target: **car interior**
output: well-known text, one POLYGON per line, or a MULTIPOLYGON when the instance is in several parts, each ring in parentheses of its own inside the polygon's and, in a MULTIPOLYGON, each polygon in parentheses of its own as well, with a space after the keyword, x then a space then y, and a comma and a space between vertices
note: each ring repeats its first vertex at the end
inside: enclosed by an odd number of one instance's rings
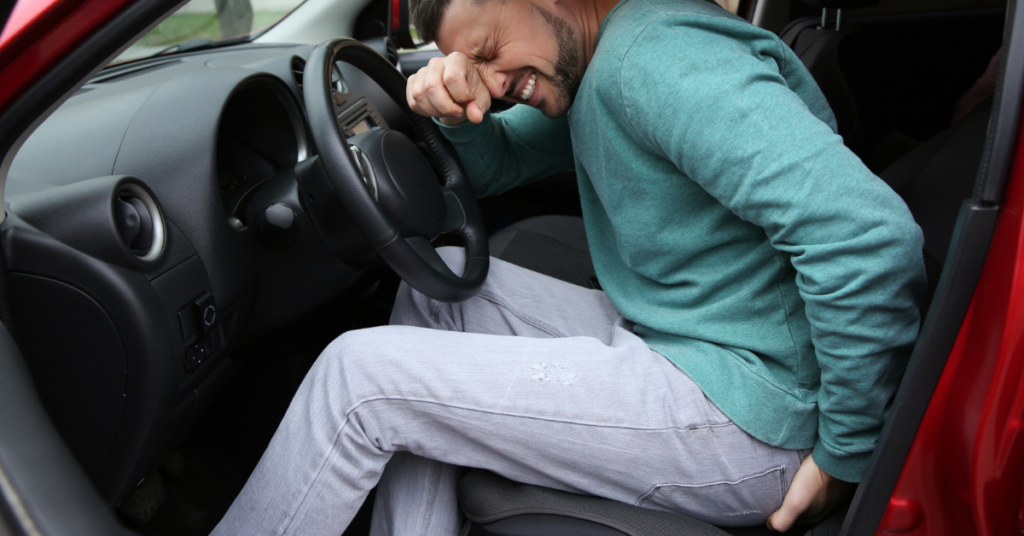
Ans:
MULTIPOLYGON (((403 79, 440 52, 413 45, 409 34, 392 28, 392 1, 306 0, 271 27, 239 42, 179 44, 155 55, 110 63, 81 81, 22 142, 8 168, 3 194, 8 212, 0 233, 6 279, 0 292, 0 316, 16 343, 46 414, 105 505, 136 533, 155 536, 208 534, 252 472, 300 382, 322 349, 344 331, 387 324, 395 292, 403 279, 426 294, 452 301, 470 296, 486 275, 486 260, 467 266, 463 278, 439 264, 432 247, 461 244, 477 257, 489 255, 586 288, 601 289, 589 254, 573 169, 476 203, 453 152, 430 122, 411 113, 404 102, 403 79)), ((955 256, 965 201, 976 197, 1001 99, 998 84, 980 84, 990 66, 1006 62, 1005 28, 1011 28, 1006 0, 746 0, 732 6, 739 15, 780 35, 811 71, 836 114, 840 134, 849 148, 904 199, 924 232, 929 294, 923 310, 930 320, 944 313, 940 280, 955 256), (968 93, 979 103, 959 111, 968 93)), ((517 483, 478 469, 467 469, 458 489, 468 535, 558 535, 767 534, 767 528, 714 527, 685 516, 517 483)), ((816 524, 797 526, 790 534, 840 534, 850 505, 816 524)), ((345 535, 368 533, 372 494, 345 535)), ((154 19, 139 37, 158 27, 154 19)))

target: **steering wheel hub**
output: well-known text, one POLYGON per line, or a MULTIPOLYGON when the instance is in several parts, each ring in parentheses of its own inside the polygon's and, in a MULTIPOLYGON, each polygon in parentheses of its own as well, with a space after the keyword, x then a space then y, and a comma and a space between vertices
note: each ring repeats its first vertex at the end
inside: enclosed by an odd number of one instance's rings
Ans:
POLYGON ((360 148, 372 167, 370 171, 375 178, 380 206, 404 236, 421 236, 433 239, 442 233, 446 219, 446 207, 440 184, 428 160, 410 139, 400 132, 384 129, 373 129, 348 140, 352 145, 360 148))

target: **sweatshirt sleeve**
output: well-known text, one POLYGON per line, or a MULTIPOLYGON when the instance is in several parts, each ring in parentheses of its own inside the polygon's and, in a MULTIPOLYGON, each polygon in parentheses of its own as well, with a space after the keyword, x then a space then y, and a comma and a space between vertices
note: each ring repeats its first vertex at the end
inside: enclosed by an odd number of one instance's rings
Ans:
POLYGON ((861 480, 919 329, 919 306, 925 279, 922 256, 922 234, 904 202, 851 152, 835 132, 834 119, 806 71, 783 77, 787 69, 804 69, 786 62, 800 60, 784 51, 782 44, 741 21, 703 21, 695 17, 691 23, 659 28, 656 20, 643 30, 624 55, 616 88, 612 88, 638 141, 672 162, 686 175, 742 219, 763 228, 773 247, 782 252, 796 270, 796 281, 811 328, 811 338, 820 367, 818 438, 812 454, 818 466, 845 482, 861 480), (679 41, 676 46, 664 46, 665 35, 679 41), (801 98, 789 84, 802 83, 801 98))
POLYGON ((438 122, 443 134, 454 145, 476 193, 480 197, 496 195, 521 185, 543 178, 572 167, 574 162, 568 123, 565 118, 549 119, 537 110, 527 106, 519 105, 498 114, 487 113, 480 125, 466 122, 453 127, 438 122))

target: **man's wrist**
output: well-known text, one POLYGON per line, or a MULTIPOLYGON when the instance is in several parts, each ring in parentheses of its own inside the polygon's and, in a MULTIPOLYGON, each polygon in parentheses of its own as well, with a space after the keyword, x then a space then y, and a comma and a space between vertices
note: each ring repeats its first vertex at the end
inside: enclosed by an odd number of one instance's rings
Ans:
POLYGON ((457 126, 461 124, 467 120, 464 114, 462 117, 456 118, 443 117, 438 119, 439 122, 447 126, 457 126))
POLYGON ((845 482, 859 482, 870 460, 871 452, 850 454, 832 452, 819 440, 813 450, 813 455, 816 465, 824 472, 832 477, 845 482))

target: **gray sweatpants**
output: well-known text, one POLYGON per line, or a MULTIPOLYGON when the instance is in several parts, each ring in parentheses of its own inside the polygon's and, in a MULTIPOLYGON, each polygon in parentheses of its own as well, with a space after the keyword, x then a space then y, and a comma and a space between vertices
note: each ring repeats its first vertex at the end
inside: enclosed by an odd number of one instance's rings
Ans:
MULTIPOLYGON (((489 469, 514 480, 568 491, 595 495, 645 507, 680 512, 723 526, 759 525, 779 506, 804 454, 766 445, 743 432, 713 405, 686 375, 639 340, 602 291, 580 288, 493 258, 488 280, 477 296, 461 304, 436 303, 402 284, 389 326, 345 333, 328 346, 303 381, 265 454, 213 535, 340 535, 372 488, 380 481, 374 512, 373 535, 442 536, 457 534, 460 522, 455 497, 456 465, 489 469)), ((440 252, 451 267, 462 267, 462 249, 446 248, 440 252)))

